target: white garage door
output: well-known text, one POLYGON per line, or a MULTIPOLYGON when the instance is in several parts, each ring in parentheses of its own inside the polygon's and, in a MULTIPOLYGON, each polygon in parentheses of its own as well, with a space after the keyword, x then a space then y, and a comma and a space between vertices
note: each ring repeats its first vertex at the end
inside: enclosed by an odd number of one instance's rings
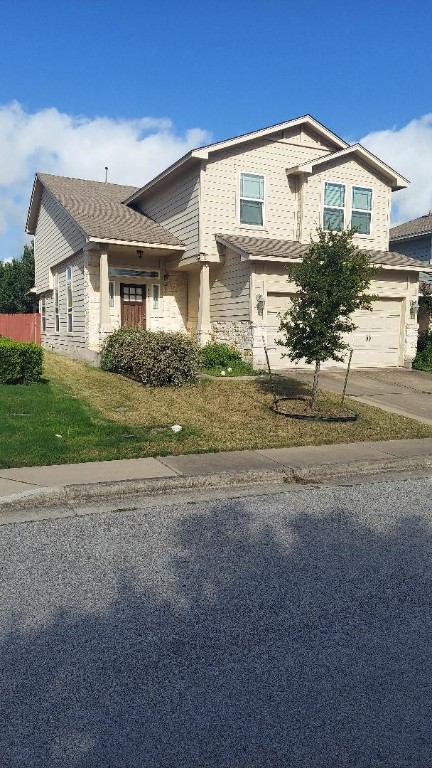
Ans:
MULTIPOLYGON (((346 337, 346 341, 354 350, 352 361, 352 367, 386 367, 402 365, 401 344, 401 319, 402 299, 379 299, 374 303, 372 312, 362 310, 354 313, 354 321, 357 327, 353 333, 346 337)), ((290 305, 290 296, 286 294, 275 294, 267 295, 267 339, 270 364, 273 369, 288 368, 294 364, 287 358, 282 358, 281 353, 285 350, 275 343, 276 338, 281 338, 279 331, 279 313, 286 311, 290 305)), ((330 367, 342 365, 329 360, 323 367, 330 367)))

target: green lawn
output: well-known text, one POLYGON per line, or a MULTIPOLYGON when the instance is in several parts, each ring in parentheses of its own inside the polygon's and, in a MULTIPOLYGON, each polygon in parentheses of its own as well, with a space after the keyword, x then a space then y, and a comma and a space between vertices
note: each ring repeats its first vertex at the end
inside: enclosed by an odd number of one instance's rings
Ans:
POLYGON ((4 468, 31 465, 42 465, 121 458, 140 455, 143 449, 157 453, 159 444, 181 443, 190 435, 191 430, 186 429, 176 436, 167 425, 131 426, 105 417, 95 409, 72 394, 58 381, 50 381, 43 384, 19 385, 14 386, 0 385, 0 415, 2 434, 0 445, 0 467, 4 468))
MULTIPOLYGON (((0 468, 199 452, 238 450, 432 436, 432 427, 352 401, 346 401, 359 415, 358 422, 345 424, 304 423, 275 415, 269 408, 273 396, 268 380, 204 380, 183 388, 150 388, 128 379, 52 353, 44 353, 46 383, 14 386, 0 385, 0 413, 2 436, 0 443, 0 468), (183 429, 177 435, 169 429, 172 424, 180 424, 183 429)), ((304 394, 307 388, 294 380, 279 381, 280 394, 304 394)), ((339 400, 338 396, 326 393, 321 396, 321 402, 330 406, 339 400)))

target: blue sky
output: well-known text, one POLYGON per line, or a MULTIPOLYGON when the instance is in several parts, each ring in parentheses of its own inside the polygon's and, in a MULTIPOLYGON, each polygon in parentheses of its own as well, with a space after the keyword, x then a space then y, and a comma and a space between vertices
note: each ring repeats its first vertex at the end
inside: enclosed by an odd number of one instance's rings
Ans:
POLYGON ((110 165, 110 180, 139 185, 193 145, 221 139, 308 113, 349 141, 361 140, 414 182, 395 210, 399 219, 412 218, 432 206, 432 182, 428 181, 425 166, 432 157, 431 93, 432 51, 428 38, 432 20, 432 6, 424 0, 413 3, 364 0, 361 5, 348 2, 307 2, 239 0, 209 2, 162 0, 158 2, 97 0, 2 0, 0 14, 2 37, 0 56, 0 259, 18 256, 22 249, 25 212, 35 170, 97 178, 102 177, 104 164, 110 165))

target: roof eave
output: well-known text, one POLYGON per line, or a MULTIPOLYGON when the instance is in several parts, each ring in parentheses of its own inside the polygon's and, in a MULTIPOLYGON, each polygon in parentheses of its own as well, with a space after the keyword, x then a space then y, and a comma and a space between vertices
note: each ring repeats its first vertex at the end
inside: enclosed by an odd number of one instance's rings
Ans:
POLYGON ((428 237, 432 236, 432 229, 429 230, 415 233, 405 234, 397 236, 392 236, 390 229, 389 238, 390 242, 409 240, 422 237, 428 237))
POLYGON ((184 165, 192 159, 201 159, 200 150, 192 150, 178 160, 152 179, 146 184, 122 202, 126 205, 129 205, 141 198, 147 191, 173 173, 177 169, 184 165))
POLYGON ((379 172, 390 180, 392 191, 395 191, 407 188, 409 184, 409 180, 399 174, 393 169, 359 144, 355 144, 337 152, 318 157, 315 159, 291 168, 286 169, 287 175, 302 173, 309 175, 313 173, 316 167, 335 160, 341 159, 351 154, 357 154, 365 161, 379 172))
POLYGON ((110 245, 120 245, 152 249, 166 250, 170 250, 182 253, 185 249, 185 245, 181 244, 176 245, 160 243, 152 243, 134 240, 124 240, 94 236, 87 236, 87 242, 92 243, 98 243, 110 245))
POLYGON ((38 215, 42 196, 42 184, 36 172, 33 184, 27 217, 26 222, 26 233, 33 235, 35 234, 38 215))

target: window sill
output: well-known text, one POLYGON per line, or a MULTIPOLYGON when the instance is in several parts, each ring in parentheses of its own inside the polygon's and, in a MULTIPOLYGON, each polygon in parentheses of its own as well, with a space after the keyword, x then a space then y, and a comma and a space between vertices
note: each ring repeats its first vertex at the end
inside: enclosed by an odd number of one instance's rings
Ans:
POLYGON ((268 232, 267 228, 266 227, 262 225, 258 225, 238 223, 237 226, 241 229, 247 229, 255 231, 259 231, 268 232))

